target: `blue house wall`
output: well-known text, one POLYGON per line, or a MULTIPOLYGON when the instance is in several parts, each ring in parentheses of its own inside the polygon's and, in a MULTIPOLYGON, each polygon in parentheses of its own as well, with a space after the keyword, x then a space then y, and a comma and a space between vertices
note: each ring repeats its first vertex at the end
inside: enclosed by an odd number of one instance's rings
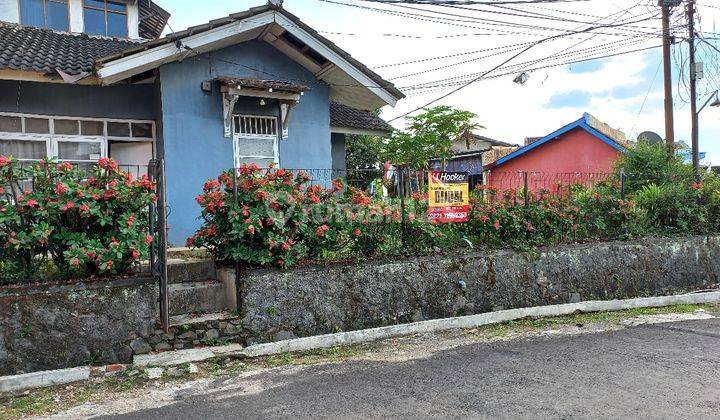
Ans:
MULTIPOLYGON (((201 91, 201 82, 222 76, 293 81, 308 86, 311 90, 302 96, 299 104, 293 109, 289 126, 289 139, 279 141, 279 165, 286 168, 328 169, 332 167, 328 87, 315 79, 314 75, 271 46, 261 41, 249 41, 244 43, 213 52, 187 58, 181 62, 170 63, 160 67, 163 137, 166 168, 167 196, 170 209, 169 223, 170 227, 169 240, 174 246, 183 246, 187 237, 191 236, 200 225, 200 208, 194 199, 201 191, 203 183, 233 166, 233 151, 232 140, 224 137, 222 110, 222 96, 217 85, 210 94, 201 91)), ((258 98, 241 98, 236 107, 236 112, 261 115, 277 115, 277 108, 269 103, 262 107, 258 98)))

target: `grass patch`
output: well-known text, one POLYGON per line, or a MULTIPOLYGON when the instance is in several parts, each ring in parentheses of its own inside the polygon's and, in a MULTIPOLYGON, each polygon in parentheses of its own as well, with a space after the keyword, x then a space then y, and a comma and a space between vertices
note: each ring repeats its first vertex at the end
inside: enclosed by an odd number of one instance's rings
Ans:
POLYGON ((360 355, 371 348, 367 345, 352 345, 350 346, 339 346, 296 353, 288 353, 288 352, 270 356, 264 359, 264 365, 271 368, 292 365, 311 365, 321 363, 331 363, 343 361, 360 355))
POLYGON ((505 337, 512 333, 539 331, 567 325, 582 325, 592 323, 611 322, 646 315, 689 313, 702 310, 712 313, 720 314, 720 305, 712 304, 683 304, 671 306, 654 308, 638 308, 618 311, 602 312, 580 313, 556 317, 534 318, 527 318, 465 330, 467 334, 480 335, 485 338, 498 338, 505 337))
POLYGON ((113 376, 105 377, 100 380, 64 386, 63 388, 45 388, 33 390, 28 394, 8 397, 0 397, 0 420, 12 420, 24 418, 31 416, 51 414, 88 402, 98 402, 106 399, 108 394, 121 394, 143 386, 148 382, 145 375, 139 372, 131 375, 129 371, 125 371, 113 376))

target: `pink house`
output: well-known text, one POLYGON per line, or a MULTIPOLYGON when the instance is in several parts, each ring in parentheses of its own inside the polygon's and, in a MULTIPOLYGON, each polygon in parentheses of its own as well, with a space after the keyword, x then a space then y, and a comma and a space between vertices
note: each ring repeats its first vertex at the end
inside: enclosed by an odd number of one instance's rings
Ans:
POLYGON ((545 189, 553 193, 561 193, 567 185, 580 183, 587 185, 606 178, 612 173, 614 161, 626 150, 627 144, 623 133, 612 128, 586 113, 582 118, 567 125, 554 132, 531 143, 485 166, 485 185, 492 186, 502 192, 509 189, 519 190, 524 188, 526 176, 529 191, 545 189))

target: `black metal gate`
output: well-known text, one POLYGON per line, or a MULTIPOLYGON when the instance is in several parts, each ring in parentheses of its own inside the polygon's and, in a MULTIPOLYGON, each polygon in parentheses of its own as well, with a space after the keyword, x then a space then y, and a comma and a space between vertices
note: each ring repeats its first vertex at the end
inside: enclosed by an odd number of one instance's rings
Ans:
POLYGON ((159 287, 159 298, 160 320, 163 330, 167 333, 169 329, 169 305, 167 273, 167 213, 164 159, 154 159, 149 162, 148 172, 151 178, 156 184, 156 192, 157 198, 156 202, 150 205, 149 212, 149 230, 154 239, 150 248, 150 269, 152 275, 158 283, 159 287))

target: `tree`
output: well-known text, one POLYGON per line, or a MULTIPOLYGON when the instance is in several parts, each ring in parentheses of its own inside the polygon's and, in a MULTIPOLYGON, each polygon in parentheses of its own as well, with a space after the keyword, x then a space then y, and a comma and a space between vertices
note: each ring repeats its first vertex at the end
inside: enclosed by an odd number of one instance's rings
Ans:
POLYGON ((346 138, 346 158, 347 180, 348 184, 363 189, 367 188, 373 180, 382 176, 381 141, 378 137, 366 135, 348 135, 346 138))
POLYGON ((458 110, 448 106, 437 106, 426 110, 421 114, 407 118, 407 132, 397 131, 381 145, 381 157, 397 165, 408 166, 413 169, 427 169, 430 160, 435 159, 446 160, 453 156, 451 150, 454 142, 459 139, 471 135, 474 130, 483 127, 472 121, 477 117, 473 112, 458 110))

